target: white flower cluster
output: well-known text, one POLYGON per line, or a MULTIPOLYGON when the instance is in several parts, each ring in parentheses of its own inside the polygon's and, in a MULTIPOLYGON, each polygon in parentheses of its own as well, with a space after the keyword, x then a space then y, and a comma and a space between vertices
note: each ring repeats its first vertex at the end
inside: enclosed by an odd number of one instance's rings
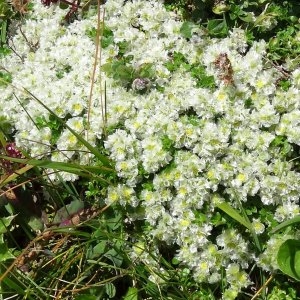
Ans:
MULTIPOLYGON (((38 1, 34 1, 34 10, 26 22, 16 25, 16 34, 11 37, 10 45, 13 52, 0 60, 1 67, 12 75, 12 85, 1 85, 0 116, 10 121, 16 129, 15 138, 18 146, 26 149, 33 156, 49 156, 52 160, 69 161, 76 157, 82 163, 87 162, 85 149, 67 129, 56 132, 52 125, 50 114, 23 89, 28 90, 62 118, 77 132, 88 137, 90 143, 96 145, 103 135, 106 126, 117 129, 108 135, 104 143, 111 159, 115 161, 120 183, 108 189, 107 204, 118 202, 122 205, 143 206, 145 211, 144 219, 152 226, 151 235, 168 243, 179 245, 177 259, 185 263, 194 273, 195 279, 201 282, 217 283, 222 279, 220 269, 225 268, 229 294, 231 286, 234 295, 250 284, 244 270, 257 261, 266 270, 272 269, 265 256, 257 257, 242 235, 237 230, 226 228, 221 232, 214 227, 217 201, 229 201, 231 206, 237 208, 239 202, 251 207, 250 199, 256 199, 254 206, 264 207, 275 215, 276 221, 282 221, 298 215, 300 176, 294 168, 294 162, 286 162, 278 147, 272 143, 278 137, 290 144, 300 146, 300 68, 291 73, 291 85, 285 92, 276 85, 281 76, 280 72, 272 66, 265 66, 265 41, 254 42, 251 48, 247 49, 245 34, 241 29, 235 29, 229 37, 221 40, 206 38, 200 30, 194 30, 189 41, 180 34, 182 22, 178 16, 165 10, 162 2, 141 0, 128 1, 110 0, 105 5, 105 24, 113 33, 113 43, 102 49, 101 64, 109 64, 118 60, 120 55, 128 59, 127 63, 137 71, 147 64, 153 65, 154 75, 147 91, 143 94, 122 85, 103 72, 95 78, 92 105, 88 107, 95 50, 95 44, 89 33, 97 27, 97 17, 92 16, 64 27, 61 22, 66 12, 53 5, 46 9, 38 1), (197 81, 186 68, 180 66, 171 71, 166 67, 176 53, 182 53, 187 64, 197 64, 205 66, 208 74, 214 76, 216 88, 198 88, 197 81), (152 180, 152 188, 140 189, 144 178, 152 180), (107 104, 107 115, 103 113, 103 100, 105 96, 107 104), (50 141, 55 133, 59 135, 52 146, 50 141)), ((251 221, 255 232, 260 235, 270 225, 256 214, 251 221)))

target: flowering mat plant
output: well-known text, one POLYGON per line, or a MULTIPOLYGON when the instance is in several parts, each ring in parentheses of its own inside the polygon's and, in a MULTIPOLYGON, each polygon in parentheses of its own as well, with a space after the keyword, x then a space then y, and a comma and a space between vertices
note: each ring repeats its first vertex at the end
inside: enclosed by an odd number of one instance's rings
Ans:
MULTIPOLYGON (((242 28, 233 28, 226 38, 211 38, 200 26, 184 21, 180 13, 167 10, 162 1, 124 0, 108 0, 97 9, 92 7, 81 17, 69 20, 69 16, 77 13, 78 5, 65 8, 54 2, 47 6, 35 0, 23 19, 10 22, 8 43, 9 51, 1 56, 0 121, 10 125, 6 135, 12 138, 2 149, 2 156, 9 160, 2 166, 12 176, 11 168, 38 167, 38 161, 46 163, 34 177, 43 178, 43 186, 53 187, 85 184, 85 196, 79 202, 66 197, 62 208, 56 210, 65 217, 51 220, 60 227, 78 225, 79 212, 87 213, 82 202, 105 205, 118 220, 110 230, 114 231, 122 227, 122 240, 102 240, 95 218, 102 218, 92 210, 92 233, 94 240, 82 257, 91 264, 104 255, 116 268, 122 268, 125 259, 115 260, 109 251, 121 246, 110 247, 111 243, 122 246, 127 258, 136 267, 142 265, 147 266, 149 282, 159 292, 157 298, 150 292, 137 298, 143 287, 129 282, 123 295, 117 294, 112 280, 109 287, 106 283, 106 298, 125 299, 254 299, 254 295, 260 299, 298 299, 291 285, 289 294, 275 285, 268 293, 267 280, 278 275, 293 282, 300 279, 299 266, 288 272, 279 255, 281 247, 292 241, 294 252, 298 251, 299 230, 294 226, 275 228, 283 222, 297 223, 300 212, 299 203, 300 180, 298 162, 300 139, 300 67, 287 72, 267 58, 267 44, 263 39, 248 44, 246 33, 242 28), (167 293, 163 288, 175 280, 188 280, 194 284, 177 298, 167 293), (88 180, 81 176, 87 170, 94 175, 88 180), (68 219, 66 215, 74 203, 78 204, 68 219), (283 80, 290 80, 286 88, 279 83, 283 80), (109 172, 92 173, 98 167, 109 172)), ((1 242, 4 246, 7 232, 19 229, 12 210, 10 217, 1 215, 6 229, 1 232, 1 242)), ((0 259, 3 273, 16 256, 15 247, 6 248, 8 254, 0 259)), ((58 295, 67 299, 101 299, 75 297, 70 288, 58 295)), ((31 276, 27 266, 13 271, 17 274, 23 273, 31 276)), ((283 259, 300 261, 298 256, 291 258, 289 251, 283 259)), ((76 242, 73 236, 68 245, 76 242)), ((52 248, 51 257, 57 254, 52 248)), ((39 231, 46 229, 44 223, 39 231)))

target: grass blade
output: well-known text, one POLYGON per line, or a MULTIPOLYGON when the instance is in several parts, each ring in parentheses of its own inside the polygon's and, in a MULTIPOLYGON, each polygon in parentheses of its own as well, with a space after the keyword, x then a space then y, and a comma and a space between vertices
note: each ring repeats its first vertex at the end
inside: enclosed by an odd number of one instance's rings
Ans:
POLYGON ((273 228, 270 232, 270 234, 273 234, 287 227, 292 225, 299 224, 300 222, 300 216, 297 216, 293 218, 285 221, 273 228))
MULTIPOLYGON (((27 165, 19 169, 14 171, 14 173, 8 176, 3 178, 2 180, 0 177, 0 188, 1 188, 5 185, 12 181, 13 181, 18 178, 18 177, 34 167, 33 165, 27 164, 27 165)), ((5 158, 5 156, 0 156, 1 158, 5 158)))
POLYGON ((74 164, 66 162, 55 162, 48 160, 27 159, 19 158, 14 158, 6 156, 0 155, 0 158, 14 162, 24 164, 26 164, 26 166, 17 171, 9 177, 15 178, 19 175, 24 173, 33 167, 38 167, 47 169, 51 169, 77 174, 87 173, 88 174, 95 174, 99 175, 104 174, 112 174, 115 172, 112 168, 101 166, 89 166, 77 164, 74 164))
POLYGON ((227 203, 225 202, 221 202, 223 203, 217 204, 217 207, 228 215, 235 220, 244 226, 248 229, 251 230, 252 228, 251 224, 241 215, 240 216, 239 212, 227 203))

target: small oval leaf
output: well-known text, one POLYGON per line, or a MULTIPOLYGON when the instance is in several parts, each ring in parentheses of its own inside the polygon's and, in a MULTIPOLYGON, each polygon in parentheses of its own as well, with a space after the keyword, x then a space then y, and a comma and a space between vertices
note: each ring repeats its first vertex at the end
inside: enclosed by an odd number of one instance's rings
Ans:
POLYGON ((300 281, 300 240, 288 239, 281 245, 277 254, 277 260, 279 267, 282 272, 299 281, 300 281))
POLYGON ((105 284, 106 295, 107 294, 109 298, 113 298, 116 294, 116 289, 114 285, 115 284, 109 283, 105 284))
POLYGON ((130 286, 124 298, 124 300, 138 300, 138 292, 137 288, 131 287, 130 286))

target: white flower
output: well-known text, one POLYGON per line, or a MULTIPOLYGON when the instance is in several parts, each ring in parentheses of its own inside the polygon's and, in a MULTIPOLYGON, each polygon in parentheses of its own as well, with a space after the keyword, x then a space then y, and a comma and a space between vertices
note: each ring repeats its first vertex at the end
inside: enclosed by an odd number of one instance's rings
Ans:
POLYGON ((124 206, 127 205, 136 206, 138 205, 138 201, 137 199, 133 188, 126 185, 120 184, 116 185, 118 186, 111 186, 108 188, 107 197, 105 201, 107 205, 111 205, 117 202, 124 206))
MULTIPOLYGON (((67 12, 56 5, 46 8, 36 0, 32 10, 20 25, 25 37, 18 28, 10 40, 10 45, 15 51, 0 59, 3 69, 11 74, 12 85, 0 85, 0 119, 12 123, 15 142, 31 155, 56 161, 90 164, 94 157, 67 128, 60 126, 46 109, 36 101, 35 96, 93 146, 104 145, 106 153, 114 163, 118 178, 114 185, 108 187, 105 201, 109 206, 117 203, 125 207, 141 205, 143 213, 129 214, 131 220, 141 217, 149 226, 145 235, 178 247, 177 258, 191 270, 196 281, 215 284, 228 280, 222 299, 234 299, 243 287, 250 284, 244 270, 255 262, 253 251, 249 248, 243 233, 220 224, 220 234, 215 237, 216 208, 221 203, 225 201, 235 209, 237 197, 251 209, 250 196, 261 200, 261 207, 266 206, 278 221, 284 221, 299 215, 298 205, 300 180, 293 160, 288 162, 280 156, 280 150, 273 142, 278 135, 287 143, 300 145, 300 103, 299 98, 300 72, 297 68, 291 75, 292 86, 286 91, 277 87, 276 81, 280 74, 274 68, 265 66, 266 42, 254 42, 245 55, 246 45, 245 31, 236 28, 224 39, 209 39, 198 28, 192 28, 192 37, 188 41, 179 33, 183 23, 179 15, 166 11, 161 0, 136 0, 132 1, 114 0, 106 1, 105 26, 112 31, 112 44, 101 50, 96 77, 92 78, 96 42, 89 36, 95 29, 97 17, 92 11, 82 20, 73 22, 71 26, 62 26, 61 21, 67 12), (198 78, 190 66, 202 68, 218 82, 220 78, 216 72, 216 58, 225 52, 228 56, 230 73, 235 85, 215 88, 199 88, 205 77, 198 78), (145 93, 139 94, 131 89, 132 83, 138 79, 151 83, 145 93), (133 72, 125 79, 115 64, 122 63, 121 56, 133 72), (173 72, 169 66, 176 63, 175 52, 183 54, 184 60, 173 72), (140 76, 146 63, 151 65, 153 73, 140 76), (112 70, 112 74, 104 73, 104 65, 112 70), (223 279, 220 269, 227 270, 223 279), (21 88, 25 87, 33 96, 21 88)), ((267 249, 258 259, 259 266, 266 270, 275 269, 274 253, 282 239, 272 237, 267 244, 267 249)), ((130 256, 152 265, 158 273, 160 268, 147 251, 144 241, 136 240, 130 256)), ((49 178, 56 181, 78 179, 76 175, 48 170, 49 178)), ((265 224, 258 218, 252 218, 253 229, 258 234, 263 233, 265 224)))
POLYGON ((299 69, 295 69, 292 73, 292 78, 293 82, 292 80, 294 86, 298 88, 300 87, 300 69, 298 68, 299 69))
POLYGON ((115 169, 117 170, 118 174, 118 176, 127 179, 127 185, 132 186, 134 186, 136 183, 138 179, 137 177, 138 175, 138 161, 135 159, 127 159, 129 160, 124 160, 116 162, 115 169))
POLYGON ((167 164, 172 158, 170 154, 166 151, 163 149, 163 145, 160 139, 154 136, 146 138, 145 139, 141 141, 141 146, 143 150, 141 157, 141 160, 144 168, 147 172, 151 173, 156 171, 161 167, 167 164))
POLYGON ((281 117, 280 122, 277 127, 276 130, 276 134, 286 136, 289 142, 294 143, 298 145, 300 145, 300 110, 297 109, 285 114, 281 117))
POLYGON ((125 159, 127 157, 132 156, 135 154, 136 148, 135 146, 136 142, 133 136, 129 135, 126 131, 122 130, 117 130, 116 132, 110 135, 105 143, 106 150, 107 149, 111 151, 111 153, 110 157, 117 161, 121 161, 125 159))
POLYGON ((278 221, 278 222, 282 222, 286 220, 291 219, 297 216, 299 216, 300 212, 299 204, 297 203, 287 202, 277 207, 274 217, 274 219, 278 221))
POLYGON ((76 117, 69 119, 66 123, 66 124, 78 133, 82 133, 84 129, 84 126, 83 121, 84 121, 82 117, 76 117))
POLYGON ((260 234, 264 232, 265 230, 265 225, 258 219, 253 219, 252 222, 252 227, 256 234, 260 234))
POLYGON ((275 108, 279 113, 283 113, 290 112, 296 109, 299 109, 300 103, 299 105, 299 100, 300 96, 299 93, 299 89, 295 87, 290 87, 287 91, 277 90, 272 102, 275 108))
POLYGON ((280 118, 275 109, 269 102, 261 107, 256 111, 253 112, 251 116, 251 118, 253 121, 253 123, 257 123, 259 127, 265 126, 263 127, 269 127, 275 124, 276 126, 279 122, 279 120, 280 118))

